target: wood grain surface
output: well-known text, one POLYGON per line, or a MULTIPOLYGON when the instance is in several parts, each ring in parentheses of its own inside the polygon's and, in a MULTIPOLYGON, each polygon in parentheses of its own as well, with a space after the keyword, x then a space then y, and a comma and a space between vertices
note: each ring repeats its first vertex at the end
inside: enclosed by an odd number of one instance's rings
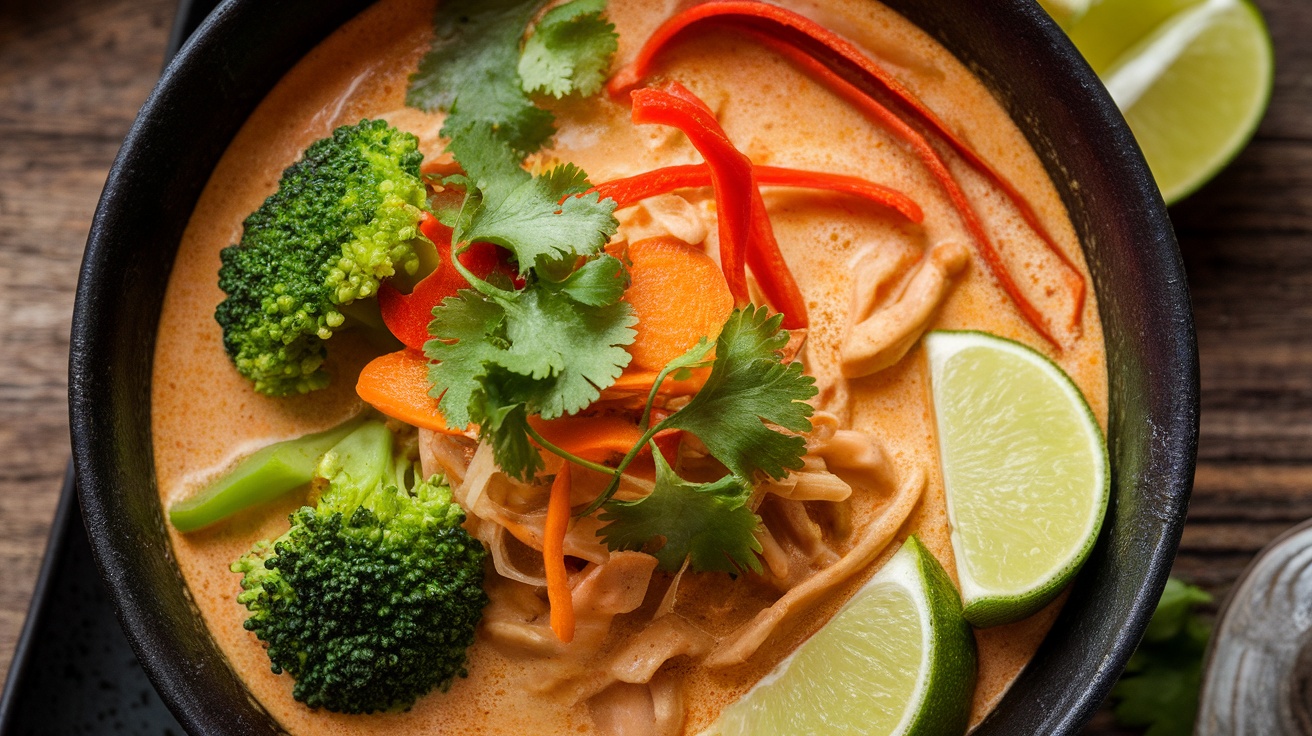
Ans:
MULTIPOLYGON (((0 673, 7 666, 29 602, 68 454, 66 371, 69 325, 78 265, 97 197, 118 145, 158 74, 175 0, 0 0, 0 673)), ((1276 42, 1277 66, 1272 106, 1254 141, 1218 179, 1173 211, 1193 293, 1201 356, 1203 395, 1202 432, 1196 486, 1176 572, 1222 597, 1255 552, 1278 533, 1312 515, 1312 43, 1312 4, 1304 0, 1259 0, 1276 42)), ((1087 733, 1116 734, 1104 712, 1087 733)))

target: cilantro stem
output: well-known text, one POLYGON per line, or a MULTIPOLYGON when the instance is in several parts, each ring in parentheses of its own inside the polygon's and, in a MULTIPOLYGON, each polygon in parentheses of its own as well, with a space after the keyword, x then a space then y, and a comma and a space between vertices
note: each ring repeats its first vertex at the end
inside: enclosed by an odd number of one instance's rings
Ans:
POLYGON ((513 292, 507 291, 494 286, 490 283, 472 273, 460 260, 460 256, 466 252, 472 243, 466 242, 457 249, 453 249, 450 260, 453 266, 462 277, 476 290, 489 297, 506 299, 513 298, 513 292))
POLYGON ((531 425, 527 425, 527 434, 544 449, 570 462, 603 474, 616 474, 616 469, 584 459, 557 446, 547 440, 535 429, 531 425))
MULTIPOLYGON (((616 493, 623 472, 636 457, 644 446, 662 429, 668 418, 652 427, 650 422, 655 400, 663 383, 670 374, 680 369, 693 367, 697 364, 681 365, 679 359, 671 361, 658 373, 648 396, 640 421, 639 426, 647 428, 645 433, 624 457, 614 470, 614 475, 606 490, 595 499, 578 517, 585 517, 593 513, 609 500, 616 493)), ((694 347, 689 353, 698 348, 694 347)))
POLYGON ((578 518, 585 517, 593 513, 609 500, 617 492, 620 481, 624 471, 637 456, 645 445, 658 433, 666 422, 662 421, 655 426, 648 429, 614 469, 611 469, 613 476, 605 491, 592 501, 585 510, 575 515, 578 518))

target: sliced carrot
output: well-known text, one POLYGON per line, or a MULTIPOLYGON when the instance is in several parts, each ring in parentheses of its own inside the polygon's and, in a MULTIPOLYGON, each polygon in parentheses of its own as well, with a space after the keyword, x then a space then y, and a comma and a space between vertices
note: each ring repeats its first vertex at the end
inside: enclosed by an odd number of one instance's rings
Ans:
POLYGON ((643 432, 632 419, 618 414, 600 414, 566 416, 551 420, 544 420, 535 415, 529 417, 529 424, 548 442, 580 458, 600 463, 625 455, 640 440, 643 432))
POLYGON ((381 413, 411 425, 447 434, 462 434, 463 430, 448 427, 435 399, 429 395, 428 360, 421 354, 409 348, 375 358, 361 371, 356 388, 358 395, 381 413))
POLYGON ((551 628, 561 642, 570 643, 574 638, 575 622, 572 597, 565 565, 564 542, 570 518, 571 463, 565 462, 552 483, 544 527, 543 546, 543 556, 549 606, 551 628))
MULTIPOLYGON (((623 395, 646 395, 660 372, 668 363, 694 347, 702 336, 714 341, 735 305, 720 269, 710 257, 676 238, 662 235, 627 245, 631 282, 623 297, 633 308, 638 318, 636 341, 628 348, 633 360, 605 394, 608 399, 623 395)), ((696 393, 705 381, 709 369, 695 369, 687 380, 669 377, 662 386, 662 393, 669 395, 687 395, 696 393)))

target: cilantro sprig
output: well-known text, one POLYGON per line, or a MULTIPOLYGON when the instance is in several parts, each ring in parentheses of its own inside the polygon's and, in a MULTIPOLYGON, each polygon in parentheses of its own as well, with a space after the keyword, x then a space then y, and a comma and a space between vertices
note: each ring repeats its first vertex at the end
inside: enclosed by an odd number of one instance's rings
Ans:
POLYGON ((491 444, 498 466, 515 477, 528 478, 541 468, 541 457, 532 444, 528 416, 536 414, 548 419, 578 412, 599 398, 601 391, 612 384, 632 358, 624 348, 634 341, 636 318, 629 303, 621 301, 629 277, 621 261, 601 251, 616 227, 615 201, 584 193, 589 187, 585 174, 568 163, 535 177, 520 167, 515 151, 484 123, 477 123, 450 146, 466 174, 446 178, 443 183, 466 189, 460 208, 437 213, 453 230, 456 257, 476 240, 505 246, 516 262, 525 285, 519 289, 479 279, 454 257, 450 261, 471 286, 435 307, 424 352, 430 360, 431 393, 451 426, 479 425, 481 436, 491 444))
POLYGON ((518 71, 526 93, 541 92, 559 98, 575 93, 587 96, 597 93, 605 82, 610 63, 618 47, 616 29, 604 16, 606 0, 574 0, 545 14, 526 43, 519 61, 518 71))
POLYGON ((611 199, 601 200, 597 192, 585 193, 590 187, 586 174, 572 164, 563 164, 535 177, 520 166, 514 152, 486 123, 478 123, 450 143, 449 149, 467 174, 448 177, 443 183, 463 186, 467 192, 459 211, 438 211, 438 217, 453 230, 453 243, 488 242, 506 247, 514 255, 522 275, 533 269, 554 266, 555 271, 566 270, 579 258, 595 256, 619 227, 613 215, 617 203, 611 199))
POLYGON ((530 94, 538 90, 558 97, 574 93, 590 95, 598 91, 605 80, 617 44, 613 26, 604 19, 605 0, 574 0, 546 13, 521 52, 520 43, 529 22, 546 3, 542 0, 449 0, 440 4, 434 17, 434 41, 410 80, 406 104, 427 111, 448 112, 441 135, 456 141, 474 126, 488 126, 522 158, 545 144, 555 132, 553 114, 535 105, 530 94))
POLYGON ((1112 690, 1116 719, 1123 726, 1148 727, 1143 736, 1187 736, 1193 733, 1202 678, 1203 658, 1212 627, 1195 609, 1212 601, 1211 594, 1172 577, 1168 581, 1139 647, 1128 663, 1125 674, 1112 690))
MULTIPOLYGON (((788 341, 788 332, 781 329, 782 314, 769 315, 765 308, 750 305, 732 312, 714 343, 715 353, 709 378, 687 406, 651 427, 620 462, 608 488, 577 516, 588 516, 610 500, 618 487, 620 475, 641 449, 661 430, 676 428, 694 434, 733 475, 749 480, 757 469, 779 479, 790 469, 802 469, 806 443, 802 437, 781 431, 774 426, 796 433, 810 432, 813 408, 805 402, 816 394, 815 379, 804 374, 800 363, 783 364, 779 353, 788 341)), ((646 426, 661 384, 668 375, 701 366, 712 345, 704 340, 662 369, 649 394, 642 422, 646 426)))
POLYGON ((406 99, 407 105, 431 112, 448 112, 441 134, 453 139, 477 123, 492 126, 506 143, 524 155, 537 150, 554 134, 553 114, 535 106, 523 89, 518 73, 519 42, 526 26, 543 4, 543 0, 463 0, 440 3, 434 17, 434 37, 429 51, 421 60, 417 71, 411 77, 406 99))
POLYGON ((743 570, 762 571, 758 554, 762 548, 754 533, 761 521, 748 505, 753 486, 739 476, 731 474, 709 483, 691 483, 679 477, 653 443, 651 447, 656 468, 655 487, 649 495, 638 501, 610 501, 599 518, 609 523, 598 532, 610 549, 643 550, 654 537, 664 539, 660 548, 652 552, 660 568, 669 571, 677 570, 687 557, 694 570, 735 573, 743 570))
MULTIPOLYGON (((756 471, 779 477, 803 466, 804 438, 784 431, 810 432, 812 407, 804 402, 816 394, 813 378, 802 373, 800 363, 784 364, 779 353, 788 342, 788 333, 780 328, 782 315, 769 316, 766 309, 750 306, 732 313, 715 342, 710 377, 688 405, 648 429, 613 472, 611 484, 579 516, 585 516, 605 506, 600 519, 609 522, 598 532, 611 549, 644 549, 656 540, 664 540, 654 552, 662 569, 676 570, 687 556, 694 571, 760 570, 756 554, 761 548, 753 533, 760 521, 747 505, 756 471), (612 499, 625 468, 659 431, 675 428, 695 434, 730 472, 713 483, 684 482, 653 449, 657 470, 656 487, 650 495, 632 502, 612 499)), ((642 427, 647 425, 660 384, 668 376, 704 365, 712 344, 704 339, 658 374, 643 412, 642 427)))

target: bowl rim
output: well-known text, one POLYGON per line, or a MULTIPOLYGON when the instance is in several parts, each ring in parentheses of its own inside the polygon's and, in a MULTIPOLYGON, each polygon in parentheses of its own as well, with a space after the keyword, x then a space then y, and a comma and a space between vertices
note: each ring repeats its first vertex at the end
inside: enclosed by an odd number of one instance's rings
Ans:
MULTIPOLYGON (((71 335, 69 373, 70 425, 80 498, 96 562, 129 640, 161 696, 189 732, 204 733, 231 713, 216 708, 195 686, 207 666, 177 659, 175 633, 167 631, 166 617, 137 583, 138 567, 147 555, 164 556, 177 574, 157 501, 152 528, 132 528, 115 517, 132 491, 120 480, 123 458, 118 443, 131 436, 144 404, 151 499, 155 500, 153 457, 149 457, 149 387, 155 323, 135 324, 131 331, 145 360, 144 373, 123 376, 114 358, 122 358, 122 323, 132 317, 112 295, 140 274, 126 263, 125 229, 134 221, 134 210, 176 143, 178 118, 199 83, 214 80, 214 58, 225 58, 226 45, 261 22, 275 26, 279 11, 252 0, 226 0, 196 31, 168 66, 135 120, 112 167, 91 228, 79 278, 71 335)), ((1047 702, 1041 734, 1073 734, 1099 707, 1141 637, 1167 578, 1183 528, 1196 458, 1199 404, 1197 351, 1187 281, 1167 212, 1137 145, 1114 103, 1067 38, 1035 4, 1026 0, 996 0, 985 4, 996 25, 1024 30, 1009 53, 1031 74, 1054 74, 1066 82, 1069 95, 1061 100, 1075 125, 1070 134, 1112 152, 1103 175, 1124 183, 1120 200, 1149 247, 1135 264, 1158 289, 1144 297, 1156 310, 1144 318, 1160 329, 1152 348, 1160 358, 1143 397, 1158 420, 1145 472, 1131 481, 1151 497, 1152 537, 1135 541, 1138 553, 1147 554, 1147 569, 1114 636, 1104 644, 1092 672, 1078 671, 1081 686, 1047 702)), ((967 64, 1005 106, 1047 165, 1041 144, 1019 116, 1005 79, 987 76, 973 59, 963 59, 948 27, 939 24, 913 0, 885 0, 887 4, 923 28, 967 64)), ((297 60, 332 30, 370 4, 373 0, 334 0, 333 10, 307 22, 296 48, 285 49, 267 85, 252 96, 251 109, 297 60)), ((1123 551, 1110 527, 1117 505, 1114 499, 1093 556, 1123 551)), ((1045 639, 1040 658, 1058 627, 1082 625, 1071 612, 1074 595, 1045 639)), ((976 733, 996 733, 1000 712, 1013 698, 1005 696, 976 733)), ((159 317, 162 291, 142 298, 146 316, 159 317)), ((274 732, 257 719, 246 732, 274 732)), ((1078 580, 1088 582, 1097 575, 1088 564, 1078 580)), ((217 147, 216 159, 232 140, 230 135, 217 147)), ((1036 668, 1033 659, 1017 684, 1036 668)), ((1090 251, 1082 232, 1080 241, 1088 259, 1090 251)), ((1109 345, 1109 393, 1113 388, 1109 345)), ((209 175, 194 189, 197 198, 209 175)))

